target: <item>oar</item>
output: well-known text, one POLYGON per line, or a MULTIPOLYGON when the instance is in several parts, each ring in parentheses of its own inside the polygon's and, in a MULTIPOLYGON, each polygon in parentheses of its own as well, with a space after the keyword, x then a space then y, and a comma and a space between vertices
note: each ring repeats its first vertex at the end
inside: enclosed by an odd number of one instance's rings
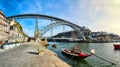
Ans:
MULTIPOLYGON (((115 63, 111 62, 95 54, 93 54, 96 51, 92 49, 91 52, 88 53, 92 53, 94 56, 98 57, 99 58, 103 60, 112 64, 115 65, 115 63), (93 50, 93 53, 92 53, 93 50)), ((84 51, 88 52, 87 50, 84 50, 84 51)))
POLYGON ((95 54, 93 55, 101 59, 114 65, 116 64, 114 63, 109 61, 95 54))

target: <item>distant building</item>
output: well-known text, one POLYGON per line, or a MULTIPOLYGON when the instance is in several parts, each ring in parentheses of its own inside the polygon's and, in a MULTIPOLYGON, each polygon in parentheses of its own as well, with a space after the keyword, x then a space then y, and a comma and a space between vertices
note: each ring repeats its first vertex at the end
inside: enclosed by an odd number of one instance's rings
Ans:
POLYGON ((14 40, 15 41, 22 41, 24 37, 24 35, 21 25, 13 19, 14 20, 10 21, 10 32, 9 36, 10 34, 10 39, 14 40))
POLYGON ((0 41, 3 41, 8 40, 9 36, 9 24, 6 18, 6 17, 0 9, 0 41))
POLYGON ((14 20, 10 21, 10 36, 12 37, 16 37, 17 35, 17 29, 15 25, 16 24, 14 20))
POLYGON ((89 35, 91 34, 91 30, 88 28, 84 26, 81 28, 85 29, 82 31, 82 33, 87 41, 88 38, 89 40, 89 35))
POLYGON ((118 35, 111 33, 104 32, 100 31, 102 32, 92 32, 89 36, 90 39, 94 41, 113 41, 120 38, 118 35))
POLYGON ((2 13, 4 12, 0 11, 0 42, 9 41, 14 40, 12 41, 17 41, 23 39, 24 35, 25 35, 22 29, 21 25, 14 20, 11 21, 6 19, 6 16, 2 13))

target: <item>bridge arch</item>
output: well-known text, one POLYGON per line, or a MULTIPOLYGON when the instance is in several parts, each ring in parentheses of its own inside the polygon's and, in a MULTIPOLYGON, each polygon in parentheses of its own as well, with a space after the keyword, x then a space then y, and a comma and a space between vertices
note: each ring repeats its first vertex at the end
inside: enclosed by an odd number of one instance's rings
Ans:
POLYGON ((53 23, 45 27, 41 30, 41 35, 45 34, 51 27, 52 29, 52 25, 53 26, 66 25, 71 27, 76 31, 77 31, 78 34, 81 39, 81 36, 83 40, 85 40, 84 36, 83 31, 86 30, 86 29, 75 24, 65 20, 58 18, 50 16, 38 14, 19 14, 21 15, 16 15, 7 17, 7 19, 11 20, 12 19, 14 18, 15 19, 30 18, 43 19, 54 21, 56 22, 54 23, 53 23))
POLYGON ((74 32, 75 30, 79 35, 80 33, 79 38, 83 38, 81 37, 84 36, 82 33, 76 31, 81 31, 79 30, 75 27, 75 26, 68 23, 62 22, 63 21, 58 21, 54 23, 52 23, 46 26, 40 30, 41 34, 42 37, 47 31, 48 31, 54 27, 60 26, 63 25, 71 27, 73 30, 74 28, 74 32), (81 35, 82 35, 83 36, 81 36, 81 35))

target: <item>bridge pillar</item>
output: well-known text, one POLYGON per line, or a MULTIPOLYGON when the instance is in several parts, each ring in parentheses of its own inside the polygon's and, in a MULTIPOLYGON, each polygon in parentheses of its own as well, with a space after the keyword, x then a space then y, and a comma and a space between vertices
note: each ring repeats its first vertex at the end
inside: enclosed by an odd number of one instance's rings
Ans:
POLYGON ((35 41, 36 42, 41 42, 40 35, 40 31, 38 27, 38 18, 36 18, 35 27, 34 37, 36 38, 35 41))
POLYGON ((35 27, 34 37, 36 38, 40 38, 40 32, 38 26, 38 18, 36 18, 35 27))
POLYGON ((51 38, 53 35, 53 20, 51 19, 52 28, 51 31, 51 38))

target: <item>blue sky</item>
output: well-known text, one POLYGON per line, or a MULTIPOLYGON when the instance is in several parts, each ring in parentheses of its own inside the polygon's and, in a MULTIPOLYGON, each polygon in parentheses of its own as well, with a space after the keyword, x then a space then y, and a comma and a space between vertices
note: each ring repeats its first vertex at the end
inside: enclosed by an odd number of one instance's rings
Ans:
MULTIPOLYGON (((10 16, 20 14, 32 13, 37 14, 43 14, 52 16, 64 19, 72 22, 80 26, 84 26, 88 27, 92 31, 106 31, 111 33, 115 33, 120 35, 120 16, 120 0, 73 0, 75 1, 71 0, 0 0, 0 8, 6 16, 10 16)), ((29 35, 33 35, 34 25, 34 19, 21 19, 23 20, 18 20, 19 22, 23 27, 25 32, 29 34, 29 35)), ((45 26, 51 22, 49 21, 43 20, 39 20, 39 28, 41 28, 45 26)), ((57 27, 58 31, 55 31, 54 33, 63 31, 62 30, 61 27, 57 27)), ((49 32, 45 35, 50 35, 50 30, 49 32)), ((71 29, 72 28, 66 27, 67 28, 71 29)))

